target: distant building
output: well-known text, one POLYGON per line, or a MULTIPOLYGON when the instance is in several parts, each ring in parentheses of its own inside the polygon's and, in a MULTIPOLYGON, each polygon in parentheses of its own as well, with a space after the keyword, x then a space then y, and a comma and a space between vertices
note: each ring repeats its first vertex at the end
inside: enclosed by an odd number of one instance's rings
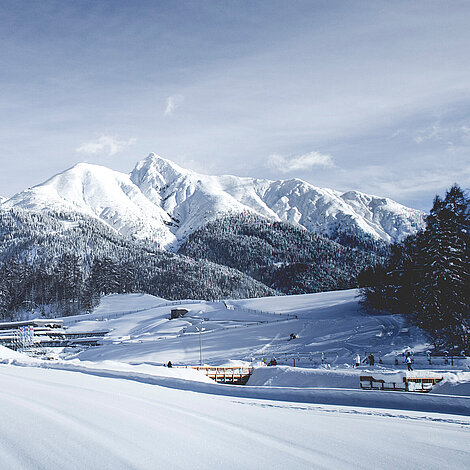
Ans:
POLYGON ((76 347, 80 345, 85 346, 96 346, 100 344, 100 340, 110 331, 91 331, 67 332, 62 320, 52 319, 33 319, 33 320, 10 322, 4 322, 0 323, 0 345, 16 350, 21 349, 51 347, 76 347))
POLYGON ((187 314, 189 310, 184 308, 175 308, 171 310, 171 314, 170 319, 174 319, 182 317, 186 314, 187 314))
POLYGON ((17 329, 21 327, 27 327, 31 326, 35 328, 62 328, 63 324, 63 320, 49 319, 34 319, 32 320, 20 321, 12 322, 8 322, 0 323, 0 331, 8 331, 13 329, 17 329))

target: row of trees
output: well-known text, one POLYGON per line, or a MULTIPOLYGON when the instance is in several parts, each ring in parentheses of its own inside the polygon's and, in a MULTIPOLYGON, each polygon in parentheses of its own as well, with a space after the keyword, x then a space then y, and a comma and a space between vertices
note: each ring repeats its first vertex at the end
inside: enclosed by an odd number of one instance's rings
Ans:
POLYGON ((74 254, 63 254, 52 269, 44 263, 32 264, 26 260, 12 259, 0 267, 0 314, 2 318, 12 320, 16 318, 18 313, 38 310, 44 315, 74 315, 90 311, 99 303, 100 296, 112 293, 120 293, 133 292, 136 287, 135 283, 126 263, 119 264, 111 259, 95 260, 92 265, 91 270, 85 270, 82 260, 74 254))
POLYGON ((445 198, 436 197, 432 209, 426 219, 426 228, 417 234, 406 239, 400 244, 393 246, 391 256, 387 263, 365 270, 360 277, 361 284, 365 286, 361 292, 363 308, 370 310, 397 312, 409 315, 412 321, 426 331, 436 347, 468 352, 470 351, 470 278, 469 270, 470 238, 470 200, 458 186, 454 185, 446 194, 445 198))

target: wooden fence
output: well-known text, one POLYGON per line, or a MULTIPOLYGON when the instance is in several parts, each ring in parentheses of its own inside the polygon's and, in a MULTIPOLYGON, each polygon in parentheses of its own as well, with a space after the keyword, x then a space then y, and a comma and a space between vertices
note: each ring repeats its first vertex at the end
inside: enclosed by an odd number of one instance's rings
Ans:
POLYGON ((430 391, 434 385, 442 380, 442 377, 427 377, 423 378, 411 377, 403 377, 403 382, 387 382, 382 379, 376 379, 371 376, 360 376, 360 386, 362 389, 375 390, 404 391, 410 391, 426 393, 430 391))
POLYGON ((223 367, 201 366, 188 366, 194 369, 199 370, 205 373, 205 375, 219 383, 232 384, 245 385, 253 372, 253 368, 249 367, 223 367))

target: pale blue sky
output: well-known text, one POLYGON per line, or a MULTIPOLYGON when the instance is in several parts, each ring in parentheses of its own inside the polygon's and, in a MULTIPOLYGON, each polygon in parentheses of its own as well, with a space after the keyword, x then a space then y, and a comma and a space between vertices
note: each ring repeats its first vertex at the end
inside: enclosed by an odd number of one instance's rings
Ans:
POLYGON ((455 182, 468 189, 470 181, 470 2, 421 1, 247 1, 17 1, 1 0, 0 5, 0 181, 0 195, 7 196, 42 181, 81 160, 127 172, 151 150, 184 166, 206 173, 264 177, 272 179, 298 177, 317 185, 343 190, 355 189, 396 199, 405 204, 428 211, 433 197, 455 182))

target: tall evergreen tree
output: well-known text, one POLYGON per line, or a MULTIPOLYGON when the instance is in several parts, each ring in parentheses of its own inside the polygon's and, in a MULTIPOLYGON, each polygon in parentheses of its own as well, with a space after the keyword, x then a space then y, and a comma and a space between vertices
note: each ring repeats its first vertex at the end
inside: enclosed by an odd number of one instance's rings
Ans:
POLYGON ((417 300, 414 316, 418 324, 431 333, 437 344, 447 343, 451 346, 468 347, 470 339, 469 334, 469 244, 470 227, 468 210, 469 202, 460 188, 455 185, 447 193, 445 199, 435 198, 433 207, 427 219, 427 227, 420 240, 418 264, 420 268, 421 274, 416 286, 417 300))
POLYGON ((391 257, 385 267, 385 279, 379 276, 366 288, 361 291, 363 307, 385 306, 388 311, 409 314, 414 322, 426 331, 436 346, 449 348, 459 351, 470 351, 470 290, 469 263, 470 241, 470 200, 458 186, 454 185, 446 194, 445 198, 436 197, 429 215, 426 219, 426 230, 408 238, 400 245, 393 248, 391 257))

